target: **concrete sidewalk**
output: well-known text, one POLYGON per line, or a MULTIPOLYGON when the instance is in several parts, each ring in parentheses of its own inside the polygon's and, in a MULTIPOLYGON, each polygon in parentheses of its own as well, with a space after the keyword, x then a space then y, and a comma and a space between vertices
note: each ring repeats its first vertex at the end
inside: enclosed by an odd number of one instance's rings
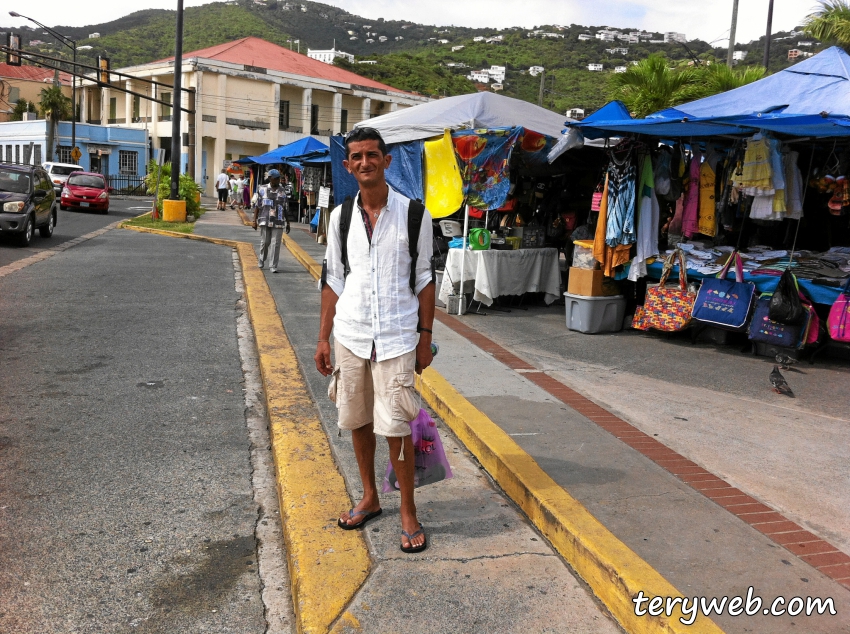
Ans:
MULTIPOLYGON (((509 500, 496 488, 475 461, 444 426, 439 427, 455 475, 452 480, 422 489, 416 493, 420 516, 429 538, 430 548, 419 556, 404 555, 399 549, 398 497, 393 494, 382 495, 383 515, 364 532, 372 559, 371 573, 336 626, 335 631, 394 632, 614 632, 621 631, 602 606, 509 500)), ((265 276, 308 385, 353 500, 360 496, 359 480, 349 435, 338 436, 336 426, 336 409, 326 396, 327 380, 316 372, 313 361, 320 298, 313 278, 284 247, 277 275, 266 271, 265 276)), ((195 234, 219 238, 256 241, 259 233, 234 221, 235 212, 207 212, 196 225, 195 234)), ((317 256, 322 249, 296 224, 292 234, 317 256)), ((382 474, 388 458, 385 444, 379 442, 378 471, 382 474)), ((328 547, 333 548, 333 533, 329 535, 328 547)))
MULTIPOLYGON (((726 631, 805 632, 845 632, 850 630, 850 595, 843 580, 847 522, 840 520, 848 507, 842 499, 848 490, 821 490, 816 483, 848 477, 839 463, 847 442, 834 446, 843 432, 824 424, 836 418, 808 411, 807 421, 821 432, 803 446, 797 440, 797 426, 785 424, 777 403, 765 402, 758 412, 765 422, 753 427, 741 424, 757 417, 735 416, 734 404, 720 396, 665 382, 663 388, 690 404, 682 413, 704 420, 705 427, 715 426, 709 445, 672 432, 670 424, 649 424, 660 412, 669 413, 671 399, 656 385, 649 388, 631 376, 624 377, 622 389, 602 383, 601 390, 611 409, 626 403, 636 425, 651 429, 650 433, 673 438, 667 442, 702 466, 675 455, 668 464, 682 464, 683 468, 665 468, 647 452, 625 444, 618 436, 577 411, 571 396, 557 398, 559 381, 568 380, 590 395, 597 391, 593 379, 581 371, 585 364, 551 352, 562 348, 563 308, 546 311, 547 327, 541 327, 540 311, 514 312, 507 318, 465 317, 462 323, 442 316, 434 337, 443 346, 434 366, 459 392, 510 434, 552 478, 579 500, 619 538, 687 596, 746 596, 749 586, 768 603, 776 597, 832 597, 838 609, 838 616, 782 617, 765 616, 713 617, 726 631), (760 454, 756 462, 781 466, 782 444, 793 444, 801 453, 801 468, 810 468, 809 476, 801 481, 790 466, 782 479, 762 477, 751 461, 741 461, 744 452, 771 423, 785 432, 775 459, 760 454), (483 349, 460 333, 471 328, 495 331, 505 343, 517 340, 508 333, 523 333, 521 349, 534 362, 502 363, 495 358, 489 341, 483 349), (814 532, 808 533, 774 511, 788 509, 787 501, 802 493, 811 495, 788 514, 814 532), (714 471, 726 476, 736 458, 739 463, 729 479, 743 488, 743 492, 714 477, 714 471), (530 355, 528 340, 540 342, 530 355), (720 484, 687 484, 688 479, 720 484), (725 461, 717 459, 725 447, 728 453, 725 461), (540 384, 557 386, 544 391, 540 384), (538 370, 558 369, 546 375, 538 370), (759 485, 772 480, 770 488, 759 485)), ((324 248, 297 230, 291 235, 319 262, 324 248)), ((829 388, 843 372, 827 363, 820 388, 829 388)), ((582 345, 615 344, 612 338, 585 337, 582 345)), ((666 350, 687 364, 688 351, 666 350)), ((739 360, 723 359, 727 369, 739 360)), ((833 400, 833 413, 845 412, 833 400)), ((718 372, 709 366, 708 377, 718 372)), ((754 361, 743 358, 744 367, 754 361)))

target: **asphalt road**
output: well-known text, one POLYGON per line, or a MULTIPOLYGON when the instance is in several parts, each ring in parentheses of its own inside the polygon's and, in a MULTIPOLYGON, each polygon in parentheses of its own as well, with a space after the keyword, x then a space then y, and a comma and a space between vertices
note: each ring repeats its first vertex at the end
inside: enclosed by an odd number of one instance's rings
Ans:
POLYGON ((136 216, 150 210, 150 201, 143 199, 130 200, 113 198, 110 202, 110 209, 108 214, 81 211, 59 210, 54 234, 49 238, 44 238, 36 231, 29 247, 23 248, 17 246, 12 236, 0 236, 0 267, 44 250, 53 248, 63 243, 101 228, 116 221, 136 216))
MULTIPOLYGON (((103 632, 266 632, 255 536, 260 510, 252 492, 252 472, 236 326, 238 309, 231 249, 114 229, 0 279, 0 357, 3 367, 4 391, 0 411, 0 632, 20 634, 103 632)), ((136 201, 121 201, 107 217, 62 212, 57 241, 135 213, 136 201)))

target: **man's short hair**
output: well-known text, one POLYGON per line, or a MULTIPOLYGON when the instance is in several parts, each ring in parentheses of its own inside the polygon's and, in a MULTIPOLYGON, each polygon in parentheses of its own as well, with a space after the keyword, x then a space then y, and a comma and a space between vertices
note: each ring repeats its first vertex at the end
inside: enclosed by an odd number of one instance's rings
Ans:
POLYGON ((382 154, 386 156, 388 152, 386 144, 381 135, 376 129, 367 127, 359 127, 354 129, 345 136, 344 144, 346 151, 346 159, 350 159, 350 151, 349 147, 351 143, 372 140, 378 141, 378 146, 382 154))

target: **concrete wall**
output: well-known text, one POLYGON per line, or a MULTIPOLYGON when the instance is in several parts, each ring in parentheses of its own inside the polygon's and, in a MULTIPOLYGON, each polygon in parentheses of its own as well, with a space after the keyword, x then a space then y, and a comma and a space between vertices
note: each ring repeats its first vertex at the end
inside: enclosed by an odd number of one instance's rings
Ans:
MULTIPOLYGON (((9 104, 9 109, 13 108, 17 99, 25 99, 32 102, 36 105, 36 113, 38 104, 40 100, 40 93, 42 89, 52 86, 52 82, 47 82, 33 81, 2 77, 0 80, 8 85, 8 89, 16 90, 18 94, 16 99, 13 100, 11 94, 5 97, 9 104)), ((0 112, 0 122, 6 122, 10 121, 10 114, 6 112, 5 103, 3 108, 0 112)), ((63 94, 70 98, 72 93, 71 86, 61 86, 63 94)))

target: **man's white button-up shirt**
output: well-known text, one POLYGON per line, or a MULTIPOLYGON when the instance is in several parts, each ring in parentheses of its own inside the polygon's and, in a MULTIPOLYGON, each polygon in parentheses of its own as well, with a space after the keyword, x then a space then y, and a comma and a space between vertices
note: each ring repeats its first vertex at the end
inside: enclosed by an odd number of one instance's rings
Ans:
POLYGON ((348 236, 348 256, 350 271, 346 279, 340 248, 340 226, 341 206, 336 207, 331 215, 328 237, 326 282, 338 296, 334 326, 334 337, 359 358, 369 359, 374 341, 377 361, 392 359, 415 349, 418 339, 417 331, 419 303, 417 296, 432 280, 433 229, 430 214, 425 210, 418 240, 415 292, 410 288, 410 272, 411 262, 408 237, 408 198, 389 188, 388 201, 374 225, 371 246, 358 205, 359 192, 355 200, 348 236))

